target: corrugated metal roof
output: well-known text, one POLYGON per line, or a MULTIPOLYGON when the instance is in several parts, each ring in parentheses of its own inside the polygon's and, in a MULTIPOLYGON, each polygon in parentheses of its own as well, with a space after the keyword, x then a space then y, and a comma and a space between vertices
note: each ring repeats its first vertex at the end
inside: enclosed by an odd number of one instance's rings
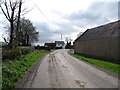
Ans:
POLYGON ((120 36, 120 20, 115 22, 114 22, 104 25, 90 29, 88 29, 79 37, 74 41, 81 40, 92 40, 105 38, 116 37, 120 36))

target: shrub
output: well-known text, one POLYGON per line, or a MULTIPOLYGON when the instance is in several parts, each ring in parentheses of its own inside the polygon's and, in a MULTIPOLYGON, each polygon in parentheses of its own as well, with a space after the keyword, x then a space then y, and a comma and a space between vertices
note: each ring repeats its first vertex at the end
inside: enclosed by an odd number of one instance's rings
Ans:
POLYGON ((19 47, 15 49, 11 49, 3 48, 2 53, 2 60, 4 61, 8 61, 12 60, 19 59, 19 58, 21 55, 25 55, 29 53, 34 51, 34 48, 32 47, 19 47))
POLYGON ((29 53, 34 51, 34 48, 32 47, 19 47, 20 50, 21 48, 21 52, 24 56, 25 55, 29 53))
POLYGON ((3 48, 2 55, 2 59, 3 61, 8 60, 12 60, 17 59, 21 56, 21 52, 20 49, 16 49, 4 50, 3 48))

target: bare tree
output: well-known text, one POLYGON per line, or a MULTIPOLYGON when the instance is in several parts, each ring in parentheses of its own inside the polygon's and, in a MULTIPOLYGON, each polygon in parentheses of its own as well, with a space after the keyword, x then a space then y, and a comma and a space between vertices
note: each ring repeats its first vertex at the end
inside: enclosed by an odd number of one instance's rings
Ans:
POLYGON ((72 40, 70 37, 66 37, 65 40, 67 43, 66 42, 66 47, 64 48, 68 48, 66 49, 71 48, 71 44, 72 40))
POLYGON ((66 37, 65 40, 68 44, 69 43, 73 40, 69 37, 66 37))
POLYGON ((81 36, 83 33, 84 32, 79 32, 79 35, 78 33, 77 38, 81 36))
POLYGON ((4 0, 3 7, 1 4, 0 7, 7 20, 9 21, 10 25, 10 37, 9 44, 12 49, 14 46, 13 42, 14 40, 14 35, 13 37, 14 32, 13 34, 14 30, 14 21, 18 19, 18 25, 19 27, 19 22, 20 14, 21 10, 22 0, 16 1, 18 0, 15 1, 11 0, 7 1, 9 0, 4 0))

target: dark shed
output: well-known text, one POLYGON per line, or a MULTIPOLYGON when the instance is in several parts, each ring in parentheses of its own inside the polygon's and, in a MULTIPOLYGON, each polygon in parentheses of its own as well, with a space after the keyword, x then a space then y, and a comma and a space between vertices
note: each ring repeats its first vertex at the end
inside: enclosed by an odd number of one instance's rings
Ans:
POLYGON ((43 46, 53 49, 56 47, 56 43, 45 43, 45 45, 43 46))

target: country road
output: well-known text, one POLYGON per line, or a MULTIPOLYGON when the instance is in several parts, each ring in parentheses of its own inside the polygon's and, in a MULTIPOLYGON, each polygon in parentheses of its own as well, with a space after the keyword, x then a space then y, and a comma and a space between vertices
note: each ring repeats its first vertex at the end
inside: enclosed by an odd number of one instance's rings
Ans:
POLYGON ((101 71, 94 67, 86 63, 75 58, 68 54, 68 50, 67 50, 61 49, 63 50, 58 50, 54 51, 51 53, 45 56, 45 57, 40 65, 34 78, 31 84, 28 88, 118 88, 118 79, 109 75, 106 73, 102 71, 101 71))

